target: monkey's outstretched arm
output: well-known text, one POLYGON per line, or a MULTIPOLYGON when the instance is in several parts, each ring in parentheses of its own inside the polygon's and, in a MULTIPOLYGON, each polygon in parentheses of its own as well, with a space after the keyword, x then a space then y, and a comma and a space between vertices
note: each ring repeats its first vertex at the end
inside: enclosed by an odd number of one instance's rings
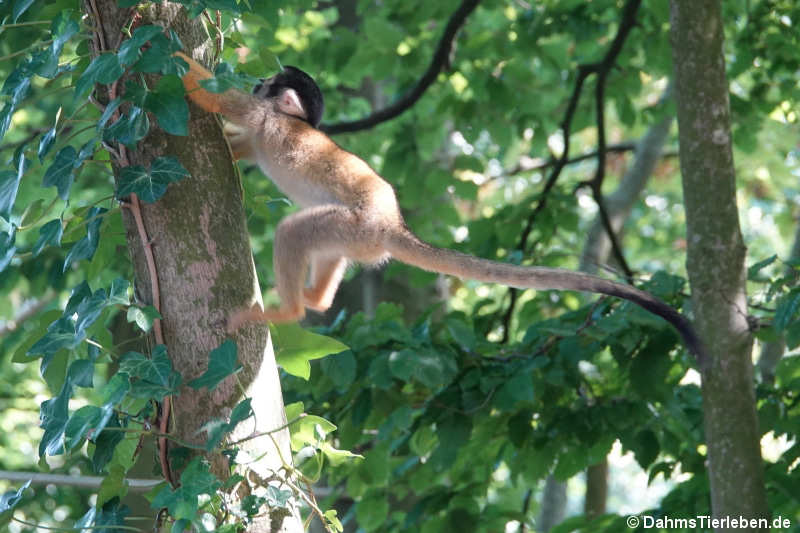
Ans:
POLYGON ((199 82, 213 77, 210 71, 180 51, 174 53, 189 64, 189 71, 181 78, 188 96, 195 103, 206 111, 221 114, 234 123, 241 124, 246 122, 246 118, 251 111, 257 108, 259 103, 253 96, 235 89, 230 89, 222 93, 213 93, 204 89, 199 82))

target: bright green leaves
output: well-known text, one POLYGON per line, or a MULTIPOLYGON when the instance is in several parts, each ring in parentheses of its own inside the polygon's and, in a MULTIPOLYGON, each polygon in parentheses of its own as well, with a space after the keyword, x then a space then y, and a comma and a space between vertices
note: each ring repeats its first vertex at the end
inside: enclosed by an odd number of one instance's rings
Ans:
POLYGON ((107 209, 98 207, 93 207, 88 212, 85 219, 86 221, 87 232, 86 236, 77 241, 71 248, 68 253, 64 263, 63 270, 65 271, 75 262, 84 259, 91 259, 98 247, 100 235, 100 227, 103 221, 103 216, 107 209))
POLYGON ((169 486, 163 487, 156 495, 151 503, 153 509, 167 508, 171 516, 177 520, 193 520, 199 509, 199 496, 204 495, 214 496, 221 483, 210 471, 208 463, 199 457, 195 457, 181 474, 179 488, 175 489, 169 486))
POLYGON ((176 394, 183 378, 174 370, 164 345, 157 345, 150 357, 137 352, 127 352, 120 360, 120 372, 127 374, 131 380, 131 389, 129 394, 134 397, 162 401, 165 396, 176 394))
POLYGON ((137 165, 122 169, 118 183, 117 198, 121 199, 133 193, 137 194, 142 201, 148 203, 154 202, 163 196, 169 184, 180 180, 190 175, 174 157, 159 157, 153 163, 149 170, 137 165))
POLYGON ((416 380, 431 389, 436 389, 449 383, 458 371, 457 365, 451 356, 431 350, 424 350, 407 349, 396 352, 389 355, 389 367, 393 376, 404 381, 416 380))
POLYGON ((251 398, 246 398, 234 407, 231 413, 230 419, 227 421, 220 419, 213 420, 204 425, 201 429, 206 431, 208 435, 205 447, 206 451, 210 452, 215 449, 226 435, 232 431, 238 424, 254 415, 251 405, 251 398))
POLYGON ((110 84, 120 78, 123 73, 123 68, 117 55, 112 53, 104 53, 95 57, 77 81, 75 85, 75 100, 79 99, 87 95, 96 83, 110 84))
POLYGON ((314 454, 303 453, 304 459, 298 466, 307 477, 315 480, 319 478, 323 464, 323 459, 327 458, 333 465, 339 465, 348 460, 362 457, 347 450, 339 450, 326 440, 329 434, 337 429, 335 425, 322 417, 304 414, 302 401, 285 406, 291 437, 291 447, 294 452, 305 450, 314 454))
POLYGON ((19 503, 22 499, 24 493, 32 481, 29 480, 22 485, 17 491, 10 490, 0 495, 0 522, 6 518, 5 514, 13 510, 19 503))
POLYGON ((154 306, 148 306, 142 307, 132 306, 128 309, 126 318, 128 322, 134 322, 143 332, 149 332, 152 328, 155 320, 162 318, 159 312, 155 308, 154 306))
POLYGON ((0 171, 0 217, 8 220, 16 199, 21 178, 21 174, 13 171, 0 171))
POLYGON ((57 153, 54 161, 48 168, 43 177, 42 186, 47 187, 56 186, 59 197, 63 200, 67 200, 70 188, 74 181, 75 176, 74 171, 81 163, 78 159, 78 153, 73 146, 66 146, 57 153))
POLYGON ((242 366, 237 362, 237 348, 235 342, 229 339, 225 341, 217 348, 210 352, 208 367, 205 373, 199 377, 189 382, 187 385, 195 389, 199 389, 204 387, 210 390, 214 390, 219 383, 227 377, 237 373, 242 370, 242 366))
POLYGON ((286 372, 307 380, 310 376, 310 361, 347 350, 347 346, 337 340, 305 330, 296 324, 270 324, 270 330, 275 348, 276 359, 286 372))
POLYGON ((134 106, 126 113, 121 115, 118 119, 103 131, 103 140, 109 142, 118 142, 130 147, 134 147, 137 142, 143 138, 149 130, 150 124, 148 116, 141 107, 134 106))
POLYGON ((177 76, 169 75, 161 78, 158 82, 155 90, 147 93, 144 104, 145 108, 156 116, 160 127, 172 135, 186 136, 188 134, 187 125, 189 114, 189 109, 185 98, 183 84, 177 76))

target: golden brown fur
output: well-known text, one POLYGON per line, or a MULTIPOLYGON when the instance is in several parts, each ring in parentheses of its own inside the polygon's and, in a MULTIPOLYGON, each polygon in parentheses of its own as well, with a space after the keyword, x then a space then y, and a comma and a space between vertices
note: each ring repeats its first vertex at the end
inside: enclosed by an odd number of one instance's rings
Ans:
POLYGON ((208 93, 197 84, 199 80, 209 78, 211 74, 196 62, 181 54, 191 67, 183 79, 189 97, 204 110, 223 114, 230 124, 225 127, 236 157, 253 158, 267 175, 303 209, 283 219, 278 228, 274 246, 274 272, 281 305, 276 309, 249 309, 234 316, 228 325, 231 330, 248 321, 293 321, 304 317, 306 307, 322 312, 330 306, 349 260, 373 265, 391 257, 423 269, 470 279, 522 288, 572 290, 605 294, 627 299, 668 320, 682 335, 689 348, 699 356, 702 349, 690 323, 673 309, 651 295, 634 287, 593 276, 560 269, 518 266, 487 260, 432 246, 418 239, 405 226, 392 187, 361 159, 342 149, 323 133, 304 121, 304 110, 287 97, 264 99, 233 90, 220 94, 208 93), (305 288, 305 281, 310 268, 310 288, 305 288))

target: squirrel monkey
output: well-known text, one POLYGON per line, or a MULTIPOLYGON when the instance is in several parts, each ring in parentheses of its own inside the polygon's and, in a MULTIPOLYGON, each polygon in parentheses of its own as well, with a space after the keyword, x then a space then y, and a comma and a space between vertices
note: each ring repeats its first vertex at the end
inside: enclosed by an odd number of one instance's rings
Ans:
POLYGON ((687 346, 699 359, 702 354, 701 344, 690 322, 678 312, 650 294, 631 286, 594 276, 563 269, 519 266, 483 259, 427 244, 415 236, 405 224, 392 187, 360 158, 341 148, 317 128, 322 116, 323 100, 320 90, 312 78, 298 68, 286 66, 282 72, 256 85, 252 95, 233 89, 217 95, 204 90, 197 82, 211 77, 210 72, 189 57, 177 52, 191 67, 182 79, 189 98, 205 110, 223 115, 227 121, 226 130, 235 157, 252 159, 301 209, 280 222, 276 232, 273 257, 276 288, 281 300, 280 307, 263 310, 256 307, 239 312, 230 319, 228 327, 231 331, 248 322, 283 322, 301 319, 308 308, 322 312, 330 307, 349 261, 377 265, 392 258, 429 271, 519 288, 569 290, 603 294, 626 299, 665 319, 678 330, 687 346), (310 268, 310 287, 304 286, 310 268))

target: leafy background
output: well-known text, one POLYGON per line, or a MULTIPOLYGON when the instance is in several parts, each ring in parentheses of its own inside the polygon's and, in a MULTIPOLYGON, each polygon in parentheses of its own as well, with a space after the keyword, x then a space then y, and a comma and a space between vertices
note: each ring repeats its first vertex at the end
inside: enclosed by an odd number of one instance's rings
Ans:
MULTIPOLYGON (((709 512, 699 391, 689 358, 672 329, 634 306, 606 299, 596 303, 573 294, 522 293, 508 322, 506 288, 450 280, 444 303, 423 290, 437 281, 432 275, 393 263, 379 274, 385 286, 402 286, 372 312, 362 313, 356 295, 337 313, 316 320, 318 332, 344 343, 317 351, 338 353, 309 363, 308 344, 293 365, 291 342, 276 342, 289 412, 305 412, 332 422, 302 471, 318 480, 324 509, 335 508, 346 527, 365 531, 500 531, 515 521, 533 526, 545 477, 572 479, 615 447, 664 489, 646 489, 640 502, 625 489, 635 473, 612 491, 609 511, 586 530, 621 531, 625 513, 691 517, 709 512), (668 492, 658 502, 645 498, 650 490, 668 492)), ((104 143, 134 144, 155 126, 183 136, 188 113, 179 79, 180 65, 168 57, 176 44, 158 31, 140 27, 115 53, 91 60, 79 2, 18 0, 0 5, 0 469, 34 471, 46 450, 49 467, 62 472, 115 476, 128 469, 137 439, 126 438, 99 455, 82 422, 121 424, 120 412, 147 411, 148 402, 178 388, 181 379, 156 349, 151 360, 140 359, 129 322, 150 329, 154 310, 131 303, 132 277, 117 199, 137 191, 143 201, 156 201, 173 180, 188 179, 179 161, 168 157, 124 171, 116 191, 104 143), (124 116, 114 123, 86 98, 96 83, 113 83, 125 70, 166 75, 155 86, 126 86, 124 116), (117 372, 137 377, 138 393, 117 372)), ((394 185, 410 227, 429 242, 490 258, 577 269, 585 233, 597 213, 588 191, 577 186, 589 179, 596 168, 593 159, 567 166, 519 253, 520 233, 541 197, 546 170, 513 171, 520 162, 558 152, 564 141, 557 133, 580 65, 602 59, 619 23, 620 2, 548 0, 532 3, 481 2, 460 35, 448 67, 409 111, 366 132, 337 135, 334 140, 365 159, 394 185)), ((797 84, 800 7, 790 0, 724 2, 740 215, 749 251, 752 312, 763 325, 757 334, 763 343, 784 334, 789 351, 800 345, 799 291, 788 259, 798 215, 797 84)), ((220 9, 221 58, 252 78, 276 71, 277 64, 296 64, 316 77, 326 97, 325 125, 366 115, 405 94, 428 65, 455 2, 185 1, 188 10, 220 9)), ((624 254, 645 287, 677 307, 683 305, 684 221, 674 131, 640 201, 625 224, 624 254)), ((607 81, 607 136, 610 143, 636 140, 675 106, 660 100, 671 72, 667 2, 647 2, 607 81)), ((764 440, 770 507, 800 530, 797 356, 780 361, 774 380, 758 380, 758 407, 764 440)), ((271 246, 277 220, 294 209, 259 171, 241 162, 249 227, 261 285, 272 286, 271 246)), ((111 524, 126 513, 114 500, 119 484, 107 487, 99 502, 86 491, 60 486, 28 490, 16 515, 32 522, 69 525, 106 501, 100 515, 111 524)), ((590 78, 572 124, 571 153, 591 152, 597 146, 590 78)), ((632 156, 609 156, 605 193, 612 191, 632 156)), ((216 488, 198 463, 191 463, 184 486, 216 488)), ((587 522, 574 503, 580 499, 580 481, 573 483, 568 531, 587 522)), ((160 505, 198 499, 199 493, 158 495, 160 505)), ((317 438, 293 427, 299 451, 317 438)), ((195 508, 170 508, 178 518, 192 519, 195 508)))

